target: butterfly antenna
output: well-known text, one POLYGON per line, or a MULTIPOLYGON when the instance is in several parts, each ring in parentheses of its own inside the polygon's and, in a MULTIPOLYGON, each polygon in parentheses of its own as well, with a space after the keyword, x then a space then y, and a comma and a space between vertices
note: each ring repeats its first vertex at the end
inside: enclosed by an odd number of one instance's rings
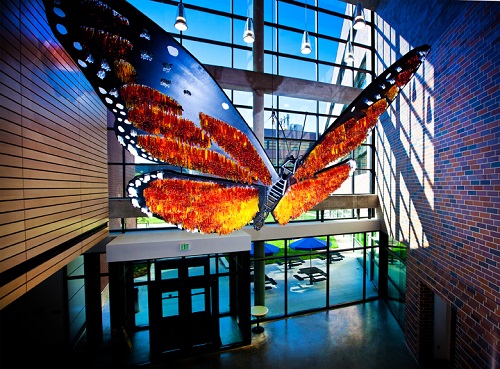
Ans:
POLYGON ((277 120, 278 124, 280 129, 281 129, 283 135, 284 141, 285 139, 285 144, 287 152, 287 157, 290 154, 291 150, 289 143, 289 141, 287 137, 286 136, 285 131, 282 125, 280 120, 278 118, 277 120))
POLYGON ((299 143, 299 145, 297 151, 297 159, 299 159, 300 152, 301 146, 303 140, 305 127, 307 116, 308 112, 305 112, 304 120, 302 128, 301 137, 299 143))

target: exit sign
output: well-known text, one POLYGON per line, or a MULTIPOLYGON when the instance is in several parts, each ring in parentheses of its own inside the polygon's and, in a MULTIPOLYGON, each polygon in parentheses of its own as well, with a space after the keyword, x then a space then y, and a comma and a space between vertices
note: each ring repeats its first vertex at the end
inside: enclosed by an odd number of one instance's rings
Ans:
POLYGON ((186 251, 190 250, 190 244, 188 243, 180 243, 180 251, 186 251))

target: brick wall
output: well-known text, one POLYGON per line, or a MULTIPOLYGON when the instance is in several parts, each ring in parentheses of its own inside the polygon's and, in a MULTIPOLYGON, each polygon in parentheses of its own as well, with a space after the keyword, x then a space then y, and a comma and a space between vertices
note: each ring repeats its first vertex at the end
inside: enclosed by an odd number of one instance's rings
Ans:
POLYGON ((456 309, 455 347, 453 353, 455 368, 492 368, 500 366, 499 340, 500 332, 500 167, 500 26, 500 2, 455 2, 447 1, 401 2, 381 1, 377 10, 376 27, 377 68, 379 73, 412 47, 427 43, 433 47, 428 59, 418 74, 382 118, 377 131, 377 187, 387 228, 391 236, 408 246, 405 335, 408 345, 417 359, 424 363, 432 353, 427 346, 428 322, 422 318, 426 299, 422 297, 422 285, 426 286, 456 309))

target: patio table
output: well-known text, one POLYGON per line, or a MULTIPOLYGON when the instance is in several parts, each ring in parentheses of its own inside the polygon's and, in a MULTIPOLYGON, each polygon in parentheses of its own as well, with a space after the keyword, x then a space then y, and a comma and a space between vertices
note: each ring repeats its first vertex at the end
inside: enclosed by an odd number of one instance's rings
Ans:
POLYGON ((313 266, 314 267, 310 267, 300 268, 298 273, 305 274, 309 277, 309 284, 313 284, 314 282, 327 280, 326 279, 321 277, 326 277, 326 273, 322 270, 318 268, 313 266))

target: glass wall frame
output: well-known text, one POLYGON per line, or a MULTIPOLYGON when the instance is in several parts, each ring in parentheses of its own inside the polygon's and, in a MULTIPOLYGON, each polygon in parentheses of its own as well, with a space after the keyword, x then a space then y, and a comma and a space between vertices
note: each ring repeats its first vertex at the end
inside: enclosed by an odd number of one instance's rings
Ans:
MULTIPOLYGON (((322 82, 363 87, 372 79, 373 38, 364 41, 353 34, 355 48, 365 55, 364 60, 356 66, 346 64, 341 55, 348 39, 339 30, 351 21, 349 6, 340 1, 311 0, 306 2, 293 0, 264 0, 264 48, 265 72, 278 76, 287 75, 287 66, 308 65, 311 71, 308 76, 289 73, 293 77, 322 82), (310 55, 300 54, 301 35, 306 28, 310 33, 313 51, 310 55)), ((184 32, 179 32, 173 27, 178 1, 166 0, 128 0, 161 26, 182 44, 202 63, 247 70, 253 70, 252 45, 243 42, 242 35, 246 17, 252 16, 251 1, 228 0, 213 2, 194 0, 183 1, 189 28, 184 32), (210 59, 218 55, 218 60, 210 59)), ((299 99, 272 95, 265 95, 265 147, 274 165, 278 167, 290 150, 300 148, 302 153, 311 147, 340 112, 338 105, 323 101, 299 99), (272 111, 286 125, 284 134, 270 124, 272 111), (305 131, 303 136, 299 128, 305 123, 305 131)), ((146 171, 166 168, 183 172, 182 169, 155 163, 134 163, 133 157, 120 146, 120 155, 110 154, 109 169, 111 174, 110 199, 126 198, 125 188, 129 180, 135 175, 146 171)), ((374 192, 374 174, 370 159, 358 165, 358 172, 338 190, 337 194, 361 194, 374 192)), ((142 217, 125 219, 110 219, 111 231, 124 231, 142 228, 173 227, 158 220, 142 217)), ((251 127, 253 102, 251 92, 232 90, 225 90, 237 109, 251 127)), ((295 221, 369 217, 373 212, 348 210, 327 213, 309 212, 295 221)), ((374 150, 374 138, 370 134, 361 147, 373 158, 374 150)), ((365 11, 367 27, 372 28, 371 12, 365 11)), ((109 141, 113 141, 113 127, 108 127, 109 141)), ((356 159, 358 154, 354 152, 349 156, 356 159)), ((274 221, 271 216, 268 221, 274 221)))
MULTIPOLYGON (((264 261, 265 265, 265 303, 269 310, 266 319, 278 318, 331 308, 378 298, 378 232, 363 232, 356 234, 332 235, 317 236, 315 238, 329 244, 329 248, 323 248, 307 250, 294 249, 294 242, 301 239, 282 239, 265 241, 266 243, 279 247, 280 251, 273 254, 269 253, 263 258, 251 257, 251 262, 264 261), (318 274, 307 275, 301 272, 311 267, 319 269, 318 274)), ((254 303, 254 287, 252 282, 252 291, 251 302, 254 303)))

